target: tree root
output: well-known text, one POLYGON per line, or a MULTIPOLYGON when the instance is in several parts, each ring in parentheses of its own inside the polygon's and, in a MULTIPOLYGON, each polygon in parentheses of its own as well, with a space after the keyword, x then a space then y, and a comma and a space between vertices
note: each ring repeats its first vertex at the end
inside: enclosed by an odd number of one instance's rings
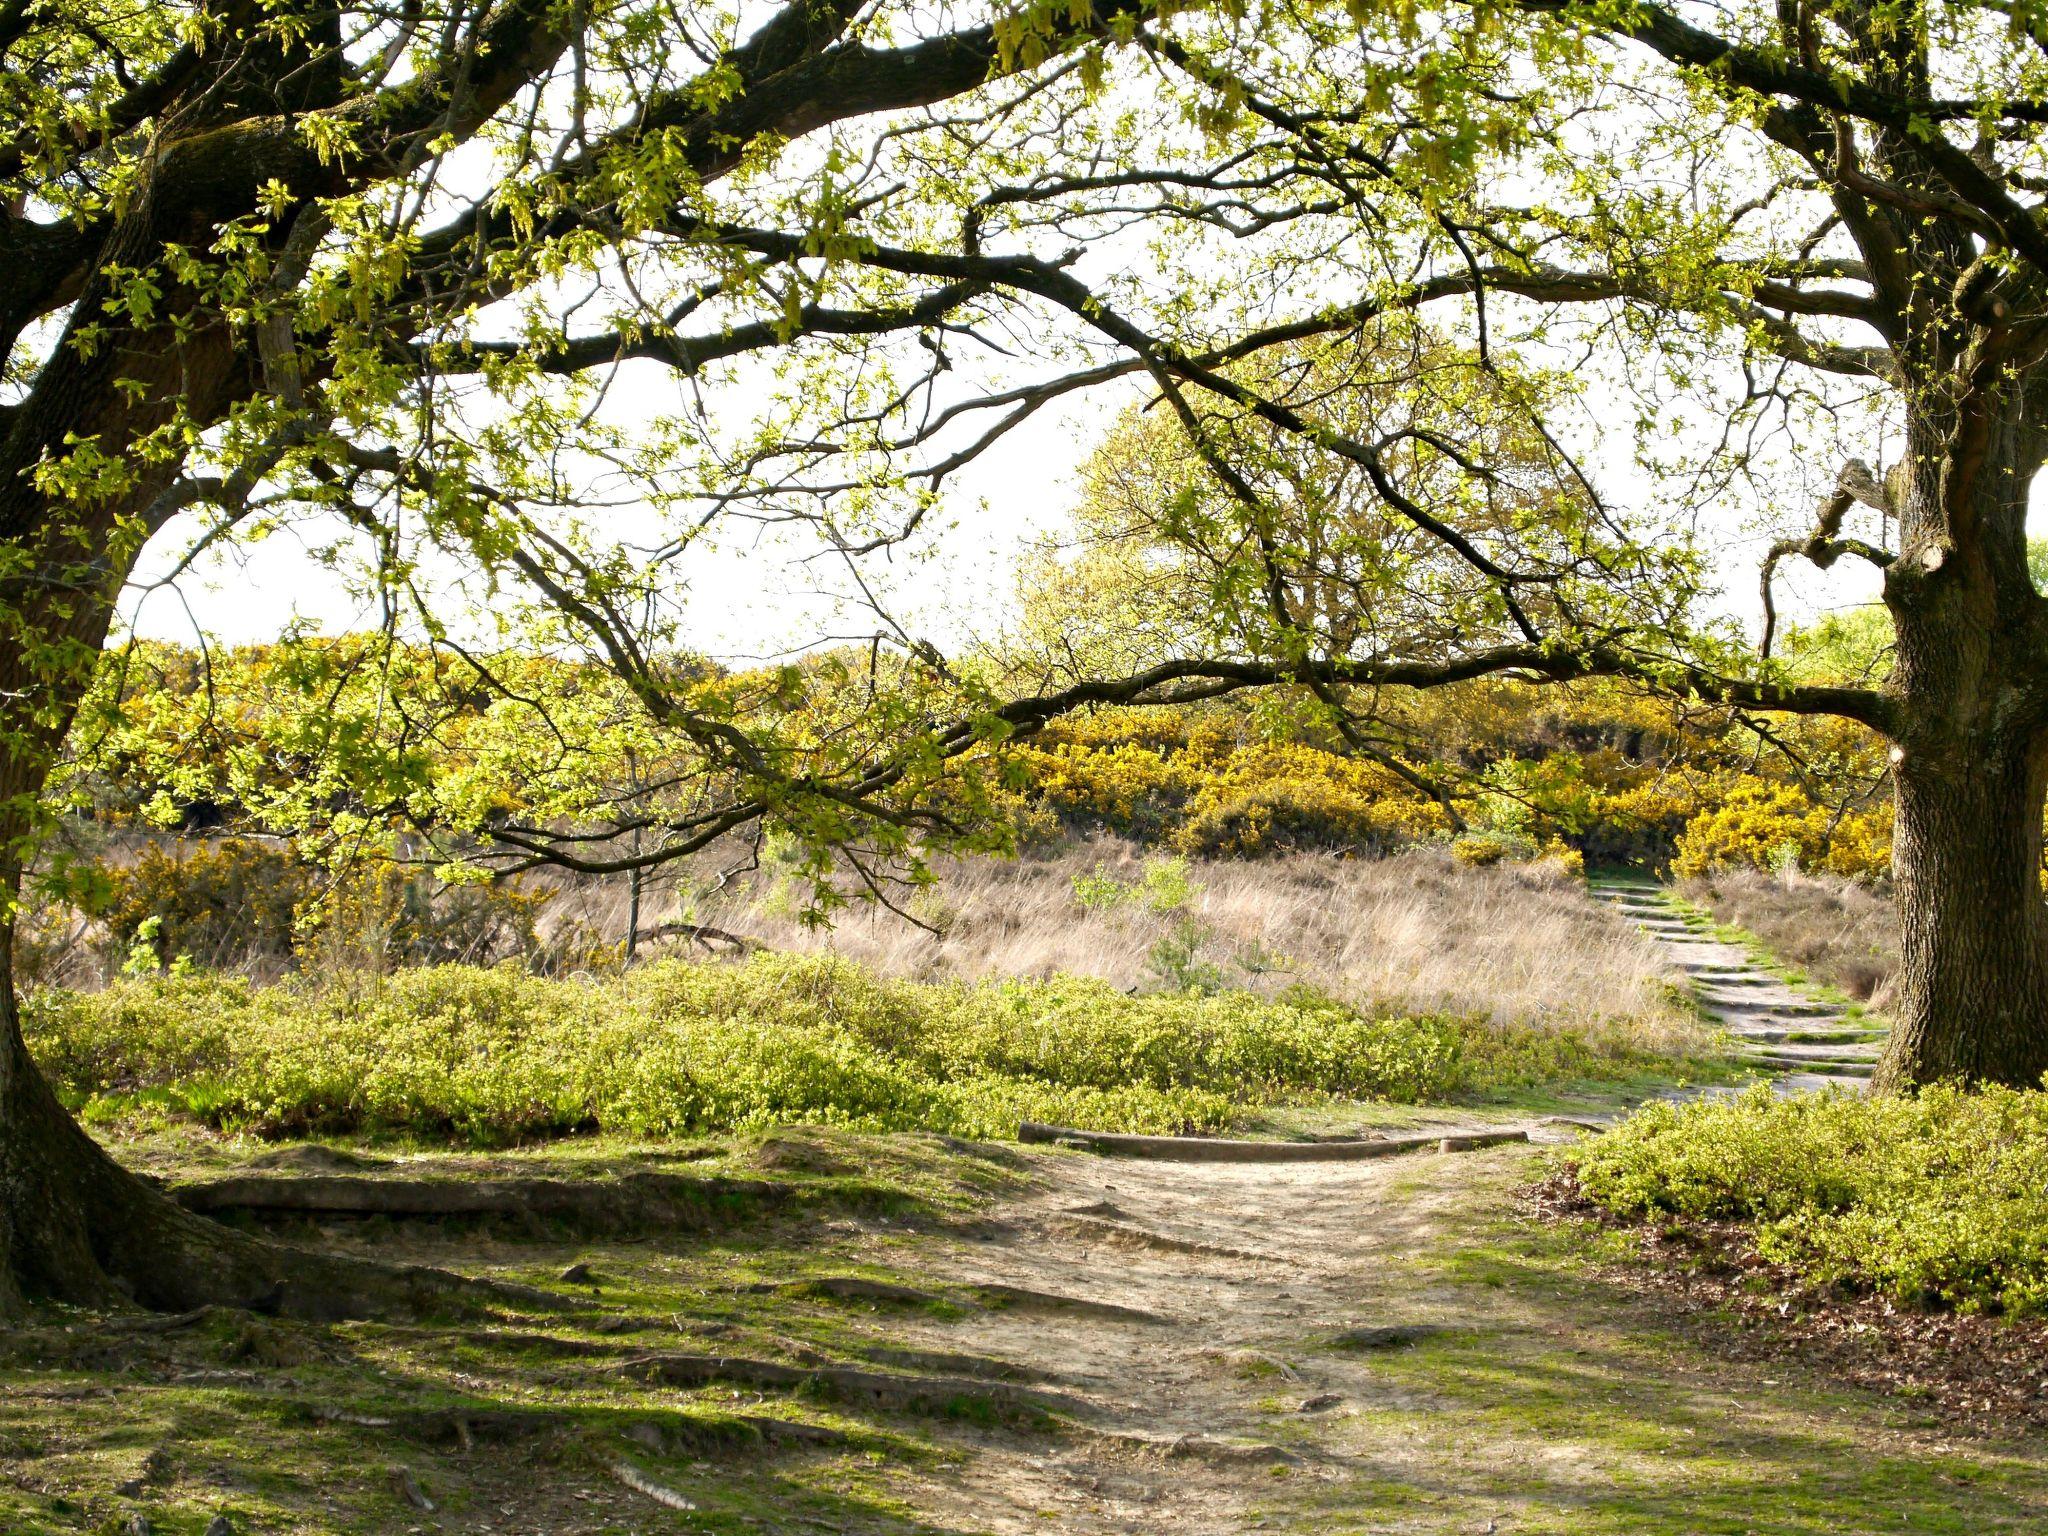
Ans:
POLYGON ((1395 1324, 1355 1327, 1336 1334, 1329 1342, 1336 1348, 1358 1351, 1385 1350, 1410 1346, 1424 1339, 1437 1336, 1448 1331, 1444 1326, 1433 1324, 1395 1324))
POLYGON ((1299 1453, 1274 1443, 1226 1441, 1195 1432, 1174 1436, 1154 1436, 1128 1431, 1093 1429, 1086 1431, 1090 1439, 1155 1460, 1195 1460, 1218 1465, 1300 1465, 1305 1458, 1299 1453))
POLYGON ((1047 1383, 1058 1379, 1054 1374, 1035 1367, 990 1356, 953 1351, 907 1348, 885 1345, 866 1345, 859 1348, 860 1355, 873 1363, 905 1371, 948 1374, 985 1381, 1047 1383))
POLYGON ((468 1280, 443 1270, 313 1252, 263 1239, 204 1218, 115 1162, 63 1109, 26 1057, 12 1019, 12 994, 0 993, 0 1057, 14 1057, 13 1076, 0 1071, 0 1316, 43 1298, 118 1312, 133 1307, 185 1317, 216 1305, 320 1321, 480 1309, 486 1297, 560 1308, 564 1299, 522 1288, 468 1280))
MULTIPOLYGON (((583 1431, 592 1427, 589 1416, 554 1409, 485 1407, 359 1412, 322 1405, 299 1405, 298 1413, 309 1422, 388 1431, 399 1438, 430 1446, 453 1445, 466 1452, 481 1444, 511 1444, 546 1435, 583 1431)), ((713 1450, 722 1445, 772 1443, 833 1447, 849 1444, 852 1437, 837 1429, 763 1415, 721 1413, 714 1419, 699 1419, 694 1416, 635 1413, 621 1432, 626 1439, 658 1453, 713 1450)))
POLYGON ((905 1285, 855 1276, 822 1276, 795 1280, 760 1282, 746 1287, 747 1291, 759 1294, 774 1293, 800 1297, 823 1297, 842 1301, 879 1303, 919 1308, 962 1306, 962 1302, 955 1298, 905 1285))
POLYGON ((1194 1137, 1145 1136, 1095 1132, 1028 1121, 1019 1126, 1018 1140, 1028 1143, 1054 1145, 1104 1154, 1173 1161, 1232 1163, 1258 1163, 1376 1159, 1432 1148, 1448 1152, 1528 1140, 1527 1132, 1484 1129, 1449 1134, 1439 1133, 1401 1137, 1293 1142, 1194 1137))
POLYGON ((655 1481, 623 1460, 613 1466, 613 1477, 623 1485, 670 1509, 680 1511, 694 1511, 697 1506, 684 1495, 655 1481))
POLYGON ((1051 1226, 1074 1235, 1123 1246, 1196 1256, 1264 1263, 1284 1263, 1289 1262, 1278 1255, 1160 1234, 1128 1223, 1080 1212, 1063 1214, 1053 1219, 1051 1226))
POLYGON ((803 1366, 739 1357, 660 1353, 623 1362, 621 1372, 635 1379, 673 1387, 696 1388, 722 1383, 779 1391, 816 1390, 844 1399, 873 1402, 910 1411, 943 1412, 967 1403, 1007 1412, 1085 1412, 1090 1405, 1065 1393, 959 1376, 928 1376, 866 1371, 850 1366, 803 1366))
POLYGON ((768 1181, 635 1172, 612 1179, 425 1179, 343 1175, 293 1177, 237 1176, 176 1186, 171 1196, 188 1211, 212 1214, 234 1212, 258 1216, 361 1217, 505 1220, 602 1235, 641 1231, 705 1231, 728 1225, 744 1210, 784 1204, 792 1194, 788 1186, 768 1181))
POLYGON ((1160 1313, 1096 1299, 1070 1296, 1001 1283, 987 1282, 974 1286, 975 1293, 984 1303, 997 1308, 1062 1313, 1099 1318, 1104 1320, 1149 1325, 1171 1325, 1177 1320, 1160 1313))

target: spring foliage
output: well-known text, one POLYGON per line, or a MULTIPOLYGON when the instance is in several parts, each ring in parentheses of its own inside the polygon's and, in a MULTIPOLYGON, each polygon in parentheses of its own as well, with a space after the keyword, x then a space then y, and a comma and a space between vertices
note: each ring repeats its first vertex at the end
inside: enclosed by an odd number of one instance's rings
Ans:
POLYGON ((975 985, 887 980, 841 959, 760 956, 742 967, 662 961, 613 979, 542 980, 509 968, 446 966, 405 971, 371 987, 258 986, 221 978, 171 975, 125 980, 96 993, 42 990, 26 1003, 25 1032, 46 1073, 91 1118, 152 1106, 262 1133, 402 1131, 494 1144, 592 1129, 661 1136, 807 1121, 1008 1137, 1022 1118, 1149 1132, 1226 1129, 1264 1106, 1342 1098, 1430 1101, 1504 1085, 1624 1073, 1643 1062, 1613 1035, 1506 1030, 1444 1016, 1372 1016, 1307 990, 1276 1000, 1246 994, 1130 996, 1103 982, 1069 977, 975 985))
POLYGON ((1912 1302, 2022 1315, 2048 1313, 2048 1092, 1993 1087, 1974 1092, 1934 1085, 1911 1095, 1869 1098, 1832 1094, 1779 1099, 1761 1087, 1737 1100, 1652 1105, 1570 1156, 1581 1189, 1601 1205, 1624 1216, 1694 1218, 1751 1224, 1759 1253, 1810 1278, 1912 1302))

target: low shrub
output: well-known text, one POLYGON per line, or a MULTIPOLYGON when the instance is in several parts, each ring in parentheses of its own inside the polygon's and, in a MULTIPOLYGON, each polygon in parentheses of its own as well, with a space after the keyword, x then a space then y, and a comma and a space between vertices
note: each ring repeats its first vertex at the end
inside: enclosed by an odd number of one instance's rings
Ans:
POLYGON ((1778 1099, 1761 1086, 1735 1100, 1650 1105, 1588 1145, 1564 1153, 1584 1194, 1621 1216, 1739 1222, 1752 1226, 1758 1253, 1814 1282, 1878 1293, 1907 1303, 2021 1315, 2048 1313, 2048 1093, 1995 1088, 1972 1091, 1936 1086, 1910 1096, 1866 1098, 1837 1093, 1778 1099))
POLYGON ((740 966, 664 960, 619 977, 546 980, 512 967, 421 967, 350 989, 170 975, 123 980, 95 994, 45 990, 30 996, 24 1019, 33 1051, 72 1103, 146 1093, 214 1121, 264 1132, 403 1130, 500 1143, 594 1127, 648 1135, 714 1131, 800 1121, 1007 1137, 1023 1117, 1129 1131, 1222 1130, 1258 1106, 1335 1097, 1419 1101, 1486 1086, 1482 1026, 1448 1017, 1371 1016, 1307 991, 1278 1000, 1243 993, 1130 996, 1104 982, 1073 978, 976 984, 893 981, 836 957, 759 956, 740 966))

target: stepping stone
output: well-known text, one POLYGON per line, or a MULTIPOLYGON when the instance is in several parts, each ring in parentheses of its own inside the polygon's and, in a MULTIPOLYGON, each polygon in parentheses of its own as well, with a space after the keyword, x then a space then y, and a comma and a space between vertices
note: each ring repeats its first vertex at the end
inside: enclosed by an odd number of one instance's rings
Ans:
MULTIPOLYGON (((1785 1096, 1865 1082, 1873 1072, 1888 1031, 1853 1023, 1841 1005, 1814 996, 1750 959, 1745 948, 1718 937, 1709 920, 1664 898, 1656 887, 1604 886, 1592 892, 1665 948, 1675 967, 1686 975, 1701 1011, 1733 1038, 1739 1061, 1771 1073, 1772 1092, 1785 1096)), ((1701 1090, 1721 1097, 1723 1088, 1701 1090)))

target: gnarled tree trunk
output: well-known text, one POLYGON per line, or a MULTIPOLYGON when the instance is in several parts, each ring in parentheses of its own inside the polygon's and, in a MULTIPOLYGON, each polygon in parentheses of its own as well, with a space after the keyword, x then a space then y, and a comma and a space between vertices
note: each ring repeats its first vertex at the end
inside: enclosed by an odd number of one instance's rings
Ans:
POLYGON ((317 1254, 269 1241, 188 1212, 154 1186, 117 1164, 66 1111, 26 1050, 12 974, 14 924, 0 918, 0 959, 10 980, 0 988, 0 1316, 35 1298, 98 1306, 130 1304, 172 1312, 215 1303, 318 1318, 405 1313, 456 1301, 466 1282, 451 1274, 420 1267, 397 1268, 339 1256, 317 1254))
POLYGON ((1876 1078, 1881 1091, 1952 1079, 2038 1087, 2048 1069, 2048 911, 2042 891, 2043 808, 2048 789, 2048 604, 2032 585, 2025 540, 2028 491, 2045 455, 2035 390, 1991 385, 1962 408, 1941 399, 1909 418, 1909 472, 1902 487, 1901 550, 1887 572, 1885 597, 1897 630, 1897 658, 1893 678, 1894 875, 1901 934, 1901 967, 1892 1038, 1876 1078))
POLYGON ((2037 1086, 2048 1071, 2048 908, 2040 891, 2044 790, 2048 790, 2048 753, 2040 742, 1986 743, 1980 752, 1920 755, 1905 751, 1895 767, 1896 819, 1893 856, 1902 945, 1892 1038, 1878 1077, 1879 1088, 1895 1089, 1949 1078, 2037 1086))

